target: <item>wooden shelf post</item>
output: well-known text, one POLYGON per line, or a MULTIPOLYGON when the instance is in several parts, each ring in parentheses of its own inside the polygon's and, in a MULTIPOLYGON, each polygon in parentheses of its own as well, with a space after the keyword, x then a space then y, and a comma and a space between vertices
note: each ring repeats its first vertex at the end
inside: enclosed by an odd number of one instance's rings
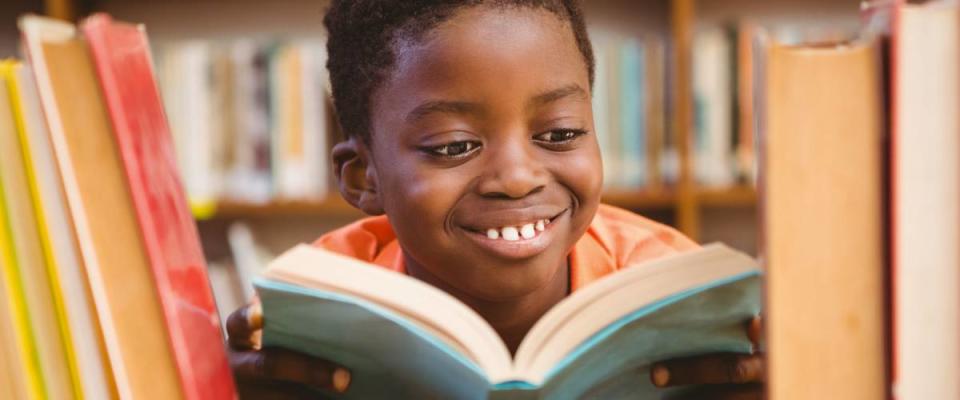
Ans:
POLYGON ((77 0, 44 0, 44 12, 47 16, 65 21, 72 22, 76 19, 77 0))
POLYGON ((700 223, 698 198, 693 173, 692 143, 693 117, 692 58, 693 32, 695 20, 695 0, 672 0, 670 5, 672 46, 672 65, 674 73, 671 84, 673 93, 672 116, 672 134, 678 151, 679 161, 679 177, 677 197, 677 225, 680 230, 695 241, 699 239, 700 223))

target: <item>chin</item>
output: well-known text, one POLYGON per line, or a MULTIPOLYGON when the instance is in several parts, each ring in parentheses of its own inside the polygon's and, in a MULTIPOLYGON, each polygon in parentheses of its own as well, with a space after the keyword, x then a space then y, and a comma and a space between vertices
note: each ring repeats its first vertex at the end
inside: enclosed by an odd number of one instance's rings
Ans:
POLYGON ((475 296, 490 301, 505 301, 532 294, 555 282, 561 272, 557 267, 566 268, 566 259, 547 263, 541 262, 533 262, 516 265, 504 265, 500 264, 493 268, 485 270, 482 274, 487 278, 482 280, 473 280, 478 283, 466 289, 475 296))

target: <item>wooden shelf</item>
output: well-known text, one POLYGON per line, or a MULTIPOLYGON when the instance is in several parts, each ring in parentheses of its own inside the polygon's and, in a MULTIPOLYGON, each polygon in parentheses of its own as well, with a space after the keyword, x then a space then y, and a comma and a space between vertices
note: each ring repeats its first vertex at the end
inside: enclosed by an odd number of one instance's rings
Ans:
POLYGON ((231 201, 227 200, 218 202, 209 219, 257 218, 290 216, 339 217, 362 216, 362 212, 356 209, 338 196, 320 200, 304 200, 274 201, 267 203, 250 203, 231 201))
POLYGON ((697 193, 697 200, 701 207, 752 207, 757 205, 758 194, 755 188, 750 186, 737 186, 733 187, 716 189, 700 189, 697 193))
POLYGON ((669 209, 675 207, 677 202, 676 192, 669 189, 653 190, 631 191, 627 190, 619 191, 610 191, 603 194, 602 199, 603 203, 627 209, 639 210, 648 209, 669 209))
POLYGON ((44 13, 48 16, 66 21, 73 21, 76 17, 76 7, 79 0, 44 0, 44 13))

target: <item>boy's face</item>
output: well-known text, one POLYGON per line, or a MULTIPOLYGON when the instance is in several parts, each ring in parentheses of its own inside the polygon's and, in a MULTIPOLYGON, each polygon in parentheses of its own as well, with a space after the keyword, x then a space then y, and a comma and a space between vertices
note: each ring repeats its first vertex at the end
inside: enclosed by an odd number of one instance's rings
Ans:
POLYGON ((549 12, 523 8, 498 10, 480 7, 461 11, 416 43, 397 43, 396 68, 372 99, 372 164, 377 195, 396 232, 409 265, 456 290, 480 299, 494 301, 515 298, 544 287, 566 268, 568 252, 587 229, 598 207, 602 180, 601 161, 594 129, 587 68, 568 24, 549 12))

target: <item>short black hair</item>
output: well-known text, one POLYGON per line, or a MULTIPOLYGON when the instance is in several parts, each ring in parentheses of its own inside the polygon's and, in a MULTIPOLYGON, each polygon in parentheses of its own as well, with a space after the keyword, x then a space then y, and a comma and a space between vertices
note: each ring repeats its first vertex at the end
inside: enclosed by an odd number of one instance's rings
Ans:
POLYGON ((429 31, 450 18, 458 11, 464 8, 484 5, 500 7, 523 7, 541 9, 551 12, 569 23, 588 71, 591 85, 594 79, 595 62, 582 11, 578 0, 333 0, 324 18, 324 24, 328 32, 328 67, 334 104, 340 126, 346 136, 358 136, 370 146, 370 105, 372 95, 386 79, 396 60, 393 47, 397 40, 421 40, 429 31))

